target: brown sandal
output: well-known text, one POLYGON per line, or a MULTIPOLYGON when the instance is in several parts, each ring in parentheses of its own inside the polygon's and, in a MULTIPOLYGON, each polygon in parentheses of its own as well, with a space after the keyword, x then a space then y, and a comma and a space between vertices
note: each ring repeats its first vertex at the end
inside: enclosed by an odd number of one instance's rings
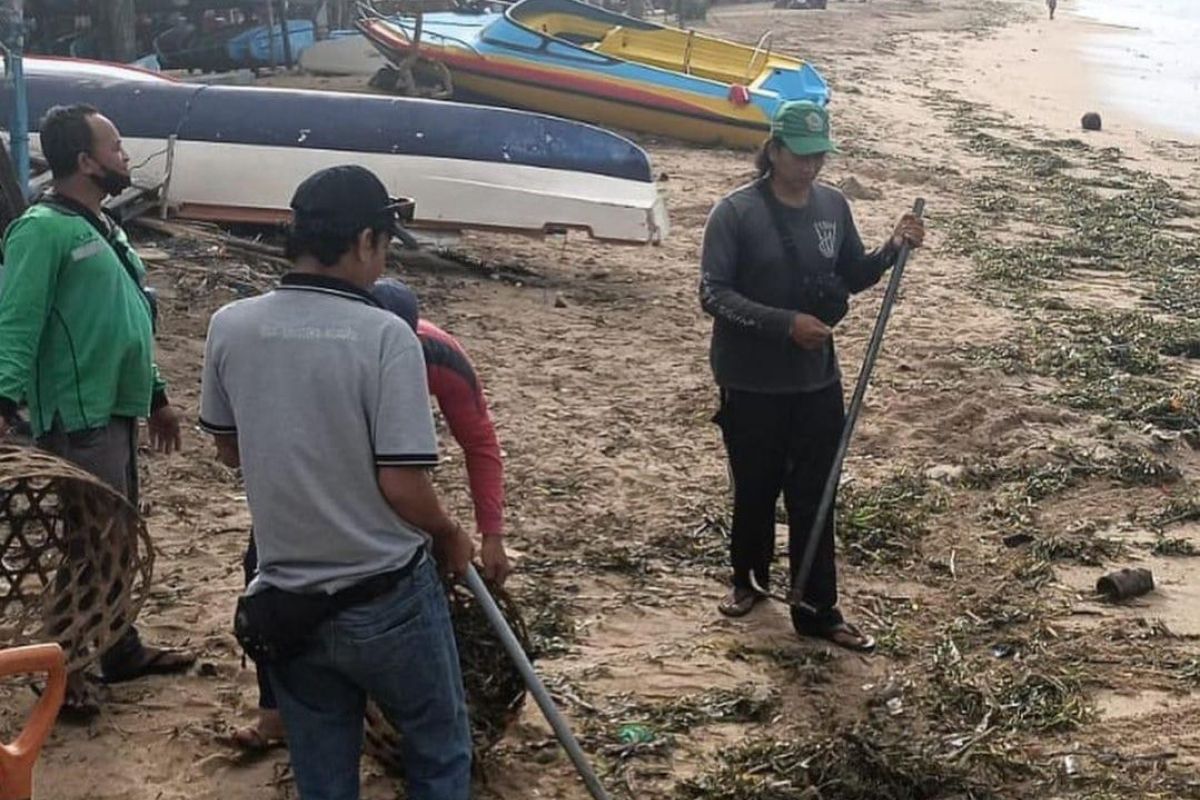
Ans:
POLYGON ((282 737, 274 737, 266 735, 256 726, 251 725, 236 729, 227 737, 230 744, 247 753, 262 753, 277 748, 286 746, 286 740, 282 737))
POLYGON ((760 601, 764 599, 763 595, 752 589, 739 587, 733 587, 718 606, 718 611, 728 617, 735 618, 747 615, 760 601))
POLYGON ((873 652, 876 646, 876 640, 869 635, 864 633, 856 626, 850 623, 843 621, 826 629, 806 634, 813 637, 824 639, 843 648, 856 652, 867 653, 873 652))

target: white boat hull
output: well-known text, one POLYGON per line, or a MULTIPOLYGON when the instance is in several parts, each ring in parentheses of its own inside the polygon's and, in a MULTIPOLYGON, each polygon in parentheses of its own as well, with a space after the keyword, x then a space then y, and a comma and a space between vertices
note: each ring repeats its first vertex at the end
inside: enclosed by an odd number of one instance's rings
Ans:
MULTIPOLYGON (((167 142, 162 140, 125 140, 134 169, 135 185, 146 187, 163 186, 168 205, 177 217, 256 223, 286 222, 290 215, 289 203, 297 185, 307 176, 323 168, 354 162, 375 172, 393 195, 417 198, 413 228, 519 230, 540 234, 569 230, 584 231, 594 238, 618 241, 659 242, 669 229, 665 207, 654 186, 607 177, 519 165, 503 166, 484 162, 334 151, 180 141, 175 144, 169 183, 167 179, 167 142)), ((36 136, 30 143, 37 152, 36 136)))
MULTIPOLYGON (((179 217, 235 222, 276 223, 290 218, 289 200, 298 184, 318 169, 355 162, 376 172, 394 195, 415 199, 414 228, 497 230, 541 234, 578 229, 597 239, 636 243, 659 242, 668 234, 667 214, 644 154, 628 141, 604 131, 540 115, 439 102, 295 90, 191 86, 114 65, 28 59, 32 74, 42 76, 30 89, 39 107, 85 100, 107 112, 123 131, 136 186, 159 188, 170 210, 179 217)), ((40 156, 37 132, 31 133, 31 151, 40 156)))

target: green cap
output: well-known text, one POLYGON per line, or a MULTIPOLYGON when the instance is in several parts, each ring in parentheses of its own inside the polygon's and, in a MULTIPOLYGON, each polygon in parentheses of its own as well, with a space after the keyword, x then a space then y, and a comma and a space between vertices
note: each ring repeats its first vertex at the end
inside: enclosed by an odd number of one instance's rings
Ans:
POLYGON ((824 107, 810 100, 787 102, 781 105, 773 118, 771 126, 771 135, 782 140, 788 149, 796 155, 810 155, 829 152, 839 152, 830 138, 830 126, 828 112, 824 107))

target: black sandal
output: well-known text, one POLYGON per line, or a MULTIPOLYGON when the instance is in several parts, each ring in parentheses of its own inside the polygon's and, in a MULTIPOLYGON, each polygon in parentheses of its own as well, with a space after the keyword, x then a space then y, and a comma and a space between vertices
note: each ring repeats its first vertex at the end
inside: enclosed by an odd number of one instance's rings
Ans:
POLYGON ((162 675, 182 673, 188 670, 196 661, 196 656, 190 653, 170 650, 149 646, 145 646, 136 662, 113 670, 103 670, 102 679, 105 683, 113 684, 130 681, 149 675, 162 675))
MULTIPOLYGON (((59 718, 66 723, 86 723, 101 713, 101 687, 95 684, 92 676, 82 673, 74 673, 69 675, 62 706, 60 707, 59 718)), ((46 687, 35 683, 31 688, 36 695, 41 697, 46 687)))

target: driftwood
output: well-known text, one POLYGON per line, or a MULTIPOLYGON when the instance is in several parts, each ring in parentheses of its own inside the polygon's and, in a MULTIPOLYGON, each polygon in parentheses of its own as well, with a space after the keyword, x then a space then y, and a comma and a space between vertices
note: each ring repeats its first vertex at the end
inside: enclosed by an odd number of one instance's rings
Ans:
POLYGON ((281 266, 290 269, 290 263, 284 257, 284 251, 281 247, 227 234, 216 227, 201 227, 197 225, 185 225, 142 216, 131 219, 130 223, 173 238, 195 239, 212 243, 228 249, 246 253, 275 262, 281 266))

